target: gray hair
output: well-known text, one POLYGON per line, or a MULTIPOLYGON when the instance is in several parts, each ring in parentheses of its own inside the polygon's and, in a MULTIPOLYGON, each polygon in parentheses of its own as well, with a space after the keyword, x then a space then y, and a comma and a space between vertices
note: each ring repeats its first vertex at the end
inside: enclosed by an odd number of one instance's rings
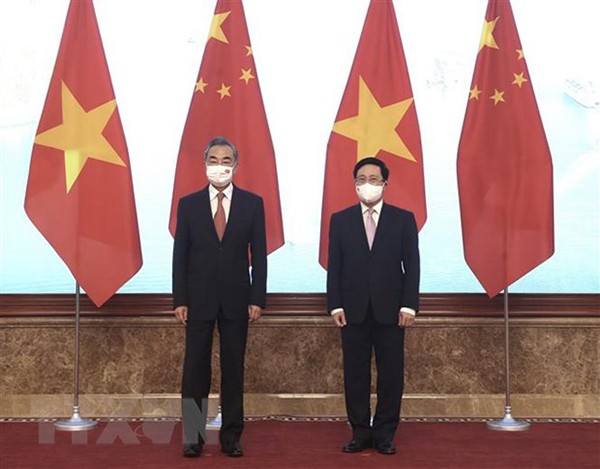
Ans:
POLYGON ((232 149, 234 162, 237 163, 238 159, 238 153, 237 149, 233 143, 225 137, 218 136, 211 139, 208 143, 204 152, 204 157, 205 163, 208 159, 208 154, 212 147, 217 146, 226 146, 232 149))

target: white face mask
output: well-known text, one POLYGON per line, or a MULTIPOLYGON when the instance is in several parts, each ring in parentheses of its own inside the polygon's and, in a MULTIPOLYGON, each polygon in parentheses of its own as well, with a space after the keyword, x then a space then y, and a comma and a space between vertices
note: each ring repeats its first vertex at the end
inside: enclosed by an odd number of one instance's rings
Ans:
POLYGON ((368 183, 364 183, 366 184, 356 186, 356 191, 359 198, 363 203, 368 204, 376 202, 382 198, 382 196, 384 185, 375 185, 368 183))
POLYGON ((234 167, 221 165, 206 165, 206 175, 209 181, 215 186, 220 187, 227 186, 232 180, 234 171, 234 167))

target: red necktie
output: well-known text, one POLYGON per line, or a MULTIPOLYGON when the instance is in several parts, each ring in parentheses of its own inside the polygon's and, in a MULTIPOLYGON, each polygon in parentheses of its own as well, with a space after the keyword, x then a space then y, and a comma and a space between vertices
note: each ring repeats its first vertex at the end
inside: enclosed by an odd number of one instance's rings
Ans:
POLYGON ((223 192, 219 192, 217 196, 218 198, 218 203, 216 212, 214 217, 214 221, 215 227, 219 240, 222 240, 225 231, 226 225, 225 210, 224 212, 223 202, 222 202, 225 195, 223 192))

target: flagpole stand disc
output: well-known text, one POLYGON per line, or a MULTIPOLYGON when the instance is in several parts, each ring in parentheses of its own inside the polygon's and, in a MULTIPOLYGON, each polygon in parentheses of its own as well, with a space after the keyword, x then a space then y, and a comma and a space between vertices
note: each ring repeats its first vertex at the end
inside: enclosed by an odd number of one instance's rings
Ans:
POLYGON ((218 408, 217 414, 214 419, 213 419, 209 422, 207 424, 206 428, 210 430, 220 429, 222 425, 221 405, 218 408))
POLYGON ((69 420, 64 420, 55 422, 54 425, 56 429, 64 431, 81 431, 88 430, 93 428, 97 426, 97 421, 86 419, 82 419, 79 413, 78 406, 74 406, 73 414, 69 420))
POLYGON ((486 422, 487 427, 491 430, 504 431, 524 431, 530 428, 530 422, 515 420, 511 415, 510 408, 506 407, 505 416, 500 420, 486 422))

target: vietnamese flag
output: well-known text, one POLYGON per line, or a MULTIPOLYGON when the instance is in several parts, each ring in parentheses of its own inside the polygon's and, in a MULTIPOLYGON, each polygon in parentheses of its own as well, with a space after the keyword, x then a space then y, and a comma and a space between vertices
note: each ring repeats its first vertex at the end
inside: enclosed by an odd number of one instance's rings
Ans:
POLYGON ((319 263, 327 269, 329 224, 332 213, 358 202, 352 177, 353 168, 357 161, 369 156, 377 157, 383 160, 391 172, 384 196, 385 201, 413 212, 419 229, 424 225, 427 216, 424 185, 422 149, 417 115, 396 16, 392 0, 371 0, 351 71, 328 144, 324 182, 321 223, 319 263))
POLYGON ((267 254, 284 245, 283 229, 275 155, 264 107, 243 8, 242 0, 218 0, 216 6, 204 52, 180 146, 176 169, 169 224, 171 234, 175 233, 178 200, 183 196, 198 190, 207 184, 203 154, 208 142, 215 136, 227 137, 237 148, 239 153, 239 164, 234 180, 235 185, 261 196, 264 201, 267 242, 267 254))
POLYGON ((546 260, 554 254, 553 189, 551 155, 538 109, 530 77, 509 0, 489 0, 458 151, 457 167, 464 254, 467 263, 490 298, 494 296, 546 260))
POLYGON ((106 301, 141 268, 142 260, 129 157, 118 110, 93 6, 92 0, 71 0, 56 62, 43 111, 35 137, 25 198, 25 210, 29 218, 66 264, 77 281, 98 308, 106 301))

